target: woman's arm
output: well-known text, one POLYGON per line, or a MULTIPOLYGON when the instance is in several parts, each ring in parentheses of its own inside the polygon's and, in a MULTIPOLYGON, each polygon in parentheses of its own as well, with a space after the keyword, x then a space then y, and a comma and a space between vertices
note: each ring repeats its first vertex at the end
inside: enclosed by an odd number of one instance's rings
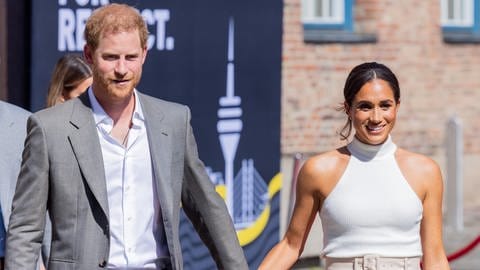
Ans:
POLYGON ((428 159, 425 165, 421 167, 425 168, 425 196, 423 200, 423 218, 421 224, 421 236, 423 255, 423 270, 450 270, 444 249, 442 238, 442 211, 443 183, 441 173, 437 164, 433 161, 428 159))
POLYGON ((260 270, 271 269, 289 269, 297 261, 303 250, 307 237, 316 215, 320 207, 319 193, 317 187, 319 174, 314 161, 308 160, 302 168, 299 174, 296 191, 296 198, 295 205, 288 229, 283 239, 276 245, 269 252, 259 267, 260 270))

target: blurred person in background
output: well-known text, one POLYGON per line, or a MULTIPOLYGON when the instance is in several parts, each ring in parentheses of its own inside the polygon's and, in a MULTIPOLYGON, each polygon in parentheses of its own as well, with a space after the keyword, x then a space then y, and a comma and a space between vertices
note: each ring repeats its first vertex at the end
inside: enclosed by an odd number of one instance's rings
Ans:
POLYGON ((6 237, 5 226, 3 220, 3 218, 1 206, 1 201, 0 203, 0 270, 3 270, 4 263, 5 249, 5 235, 6 237))
POLYGON ((48 89, 47 100, 47 108, 57 104, 78 96, 88 89, 88 88, 92 83, 92 72, 88 64, 80 56, 68 54, 61 57, 57 62, 53 71, 48 89))
POLYGON ((0 251, 0 257, 4 257, 4 245, 5 235, 2 235, 8 227, 12 201, 20 168, 26 133, 26 127, 27 119, 30 115, 30 112, 12 104, 0 100, 0 202, 2 223, 0 227, 0 251))

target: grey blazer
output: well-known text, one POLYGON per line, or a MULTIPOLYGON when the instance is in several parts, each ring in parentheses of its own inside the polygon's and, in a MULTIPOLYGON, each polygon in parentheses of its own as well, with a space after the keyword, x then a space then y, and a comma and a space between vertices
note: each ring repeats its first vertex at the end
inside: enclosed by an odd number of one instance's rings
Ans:
MULTIPOLYGON (((0 201, 2 208, 2 212, 5 228, 7 230, 10 215, 12 200, 20 167, 26 134, 27 120, 31 113, 17 106, 1 101, 0 102, 0 127, 2 131, 0 134, 0 201)), ((41 252, 43 260, 48 260, 49 249, 50 247, 46 241, 50 241, 50 227, 47 226, 41 252)))
POLYGON ((3 220, 7 229, 8 226, 11 204, 14 192, 22 158, 22 154, 26 132, 27 119, 31 113, 12 104, 0 101, 0 177, 0 203, 2 207, 3 220))
MULTIPOLYGON (((7 236, 5 267, 10 270, 33 269, 42 239, 44 224, 42 217, 48 209, 52 222, 52 238, 50 258, 48 265, 48 270, 86 270, 101 269, 106 266, 109 253, 109 225, 108 204, 102 154, 88 96, 85 92, 80 97, 34 114, 28 120, 28 135, 25 146, 25 152, 14 198, 11 218, 7 236)), ((216 192, 205 171, 204 166, 198 157, 196 144, 190 124, 190 110, 185 106, 168 102, 138 93, 144 114, 154 173, 172 269, 182 269, 183 265, 179 235, 179 214, 182 207, 203 240, 220 269, 248 269, 246 262, 224 202, 216 192)))

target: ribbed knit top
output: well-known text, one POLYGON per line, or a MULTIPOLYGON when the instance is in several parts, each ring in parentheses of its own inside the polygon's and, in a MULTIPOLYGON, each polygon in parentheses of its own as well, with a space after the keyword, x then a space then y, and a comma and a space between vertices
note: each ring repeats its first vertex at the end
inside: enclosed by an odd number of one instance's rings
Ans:
POLYGON ((423 209, 421 201, 404 177, 397 163, 394 155, 397 148, 389 136, 386 142, 380 145, 366 145, 355 138, 347 147, 351 155, 347 166, 343 174, 334 188, 324 201, 320 214, 323 228, 324 240, 323 256, 338 258, 363 256, 369 254, 391 257, 400 257, 421 256, 420 225, 423 209))

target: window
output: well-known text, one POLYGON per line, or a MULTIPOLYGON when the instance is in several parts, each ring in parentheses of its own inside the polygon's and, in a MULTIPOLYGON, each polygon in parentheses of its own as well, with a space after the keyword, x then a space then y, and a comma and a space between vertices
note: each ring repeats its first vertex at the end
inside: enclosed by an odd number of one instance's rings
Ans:
POLYGON ((474 15, 473 0, 442 0, 441 7, 442 15, 441 20, 442 22, 442 26, 447 27, 472 27, 474 23, 474 15))
POLYGON ((352 15, 351 17, 352 4, 352 0, 302 0, 302 20, 305 28, 314 28, 335 29, 352 30, 352 15))
POLYGON ((366 34, 356 33, 354 30, 354 18, 353 14, 354 8, 354 0, 302 0, 302 19, 304 34, 304 41, 312 43, 357 43, 376 42, 376 36, 373 34, 366 34))
POLYGON ((476 43, 480 42, 480 0, 441 0, 441 21, 444 38, 444 41, 450 43, 476 43))

